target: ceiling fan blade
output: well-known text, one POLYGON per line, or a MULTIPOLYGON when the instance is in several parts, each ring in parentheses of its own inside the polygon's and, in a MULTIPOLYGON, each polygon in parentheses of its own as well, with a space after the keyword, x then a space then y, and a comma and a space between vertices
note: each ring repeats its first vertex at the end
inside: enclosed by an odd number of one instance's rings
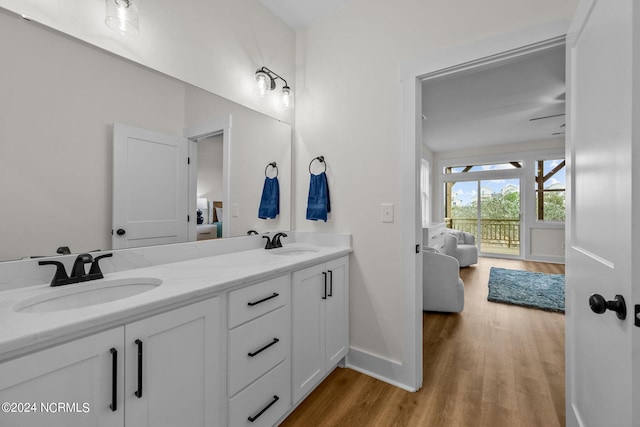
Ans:
POLYGON ((562 113, 560 114, 551 115, 547 116, 543 116, 530 119, 529 120, 529 121, 533 121, 545 119, 551 118, 558 117, 566 115, 565 113, 562 113))

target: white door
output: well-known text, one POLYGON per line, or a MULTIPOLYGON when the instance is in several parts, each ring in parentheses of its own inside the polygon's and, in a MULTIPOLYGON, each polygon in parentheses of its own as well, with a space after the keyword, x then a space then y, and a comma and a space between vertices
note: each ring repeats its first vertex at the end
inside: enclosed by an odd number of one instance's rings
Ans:
POLYGON ((632 114, 632 109, 640 106, 634 99, 632 91, 640 80, 634 74, 632 61, 638 53, 638 45, 633 46, 633 12, 638 14, 636 0, 590 0, 581 2, 567 38, 567 62, 568 116, 567 161, 572 184, 569 193, 570 206, 567 225, 566 302, 566 380, 567 426, 601 427, 602 426, 640 426, 637 404, 639 398, 638 356, 637 347, 639 329, 634 326, 633 296, 640 297, 638 255, 631 252, 640 232, 632 228, 634 218, 640 214, 636 193, 640 188, 637 182, 632 188, 634 156, 639 157, 633 151, 633 122, 640 123, 632 114), (600 294, 609 302, 618 294, 626 298, 627 318, 621 321, 611 309, 599 315, 590 309, 590 296, 600 294))
POLYGON ((114 124, 113 195, 113 228, 112 249, 118 249, 163 244, 184 242, 188 240, 188 144, 185 138, 146 130, 120 124, 114 124))

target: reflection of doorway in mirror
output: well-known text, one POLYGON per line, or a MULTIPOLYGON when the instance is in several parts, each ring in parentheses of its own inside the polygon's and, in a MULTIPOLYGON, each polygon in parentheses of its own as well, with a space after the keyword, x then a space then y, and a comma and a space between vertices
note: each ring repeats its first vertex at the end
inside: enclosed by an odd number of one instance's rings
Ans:
MULTIPOLYGON (((224 151, 223 144, 223 136, 220 132, 220 134, 209 136, 198 141, 197 146, 197 175, 196 192, 198 203, 198 209, 201 210, 204 218, 203 225, 209 225, 209 227, 198 227, 204 229, 211 229, 213 226, 212 232, 206 233, 207 238, 218 238, 217 227, 222 220, 220 212, 223 198, 223 158, 224 151)), ((198 239, 201 240, 201 233, 198 231, 198 239)))
POLYGON ((216 217, 213 211, 209 210, 209 205, 214 201, 219 201, 223 200, 223 138, 221 133, 198 141, 197 170, 197 199, 203 198, 207 200, 207 212, 203 212, 205 219, 205 223, 212 223, 216 217))

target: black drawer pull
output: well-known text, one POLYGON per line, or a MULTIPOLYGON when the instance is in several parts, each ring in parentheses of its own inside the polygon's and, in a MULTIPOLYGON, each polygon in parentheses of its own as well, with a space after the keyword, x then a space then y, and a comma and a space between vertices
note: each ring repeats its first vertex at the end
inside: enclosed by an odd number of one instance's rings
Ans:
POLYGON ((331 297, 333 296, 333 272, 332 270, 328 270, 329 276, 330 274, 330 279, 329 284, 330 284, 329 288, 329 292, 328 296, 331 297))
POLYGON ((270 296, 254 302, 248 302, 248 306, 254 306, 269 300, 275 298, 279 296, 279 294, 277 293, 272 293, 274 294, 270 296))
POLYGON ((117 350, 111 347, 110 352, 112 355, 112 402, 109 406, 111 410, 115 412, 117 409, 117 350))
POLYGON ((322 272, 322 274, 324 278, 324 287, 322 299, 327 299, 327 274, 326 272, 322 272))
POLYGON ((249 352, 248 355, 249 357, 253 357, 257 355, 265 350, 279 342, 279 340, 278 338, 274 338, 272 342, 261 348, 260 349, 253 352, 249 352))
POLYGON ((134 393, 136 397, 141 398, 142 396, 142 391, 143 369, 143 343, 139 338, 134 341, 138 348, 137 361, 138 361, 137 384, 137 389, 134 393))
POLYGON ((248 419, 251 423, 255 421, 265 412, 280 399, 277 395, 274 395, 272 400, 258 413, 254 416, 253 417, 249 416, 248 419))

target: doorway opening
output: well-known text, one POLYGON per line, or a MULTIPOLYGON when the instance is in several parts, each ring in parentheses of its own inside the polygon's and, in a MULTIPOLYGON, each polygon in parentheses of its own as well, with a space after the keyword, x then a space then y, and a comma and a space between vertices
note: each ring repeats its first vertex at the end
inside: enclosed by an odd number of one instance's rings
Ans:
POLYGON ((224 228, 223 224, 229 224, 229 210, 222 207, 230 205, 230 178, 231 174, 230 149, 232 116, 228 115, 215 120, 187 128, 184 133, 189 142, 189 154, 197 167, 189 168, 189 204, 190 212, 202 212, 202 223, 198 225, 196 220, 189 223, 189 233, 190 241, 230 236, 229 226, 224 228), (205 161, 208 157, 210 162, 205 161))
MULTIPOLYGON (((423 213, 421 206, 422 199, 419 176, 423 150, 423 131, 421 123, 424 118, 422 106, 422 82, 466 71, 491 67, 528 54, 565 45, 566 23, 559 23, 529 29, 464 46, 460 46, 419 59, 407 60, 401 64, 400 73, 402 96, 402 195, 404 208, 402 212, 403 226, 403 331, 403 369, 398 377, 417 390, 422 387, 423 375, 422 355, 423 351, 422 278, 422 257, 411 249, 419 248, 422 240, 423 213)), ((431 222, 444 218, 442 203, 434 202, 432 207, 431 222)), ((441 200, 441 185, 433 185, 427 197, 433 200, 441 200)), ((440 164, 428 158, 433 166, 432 171, 438 170, 440 164)))

